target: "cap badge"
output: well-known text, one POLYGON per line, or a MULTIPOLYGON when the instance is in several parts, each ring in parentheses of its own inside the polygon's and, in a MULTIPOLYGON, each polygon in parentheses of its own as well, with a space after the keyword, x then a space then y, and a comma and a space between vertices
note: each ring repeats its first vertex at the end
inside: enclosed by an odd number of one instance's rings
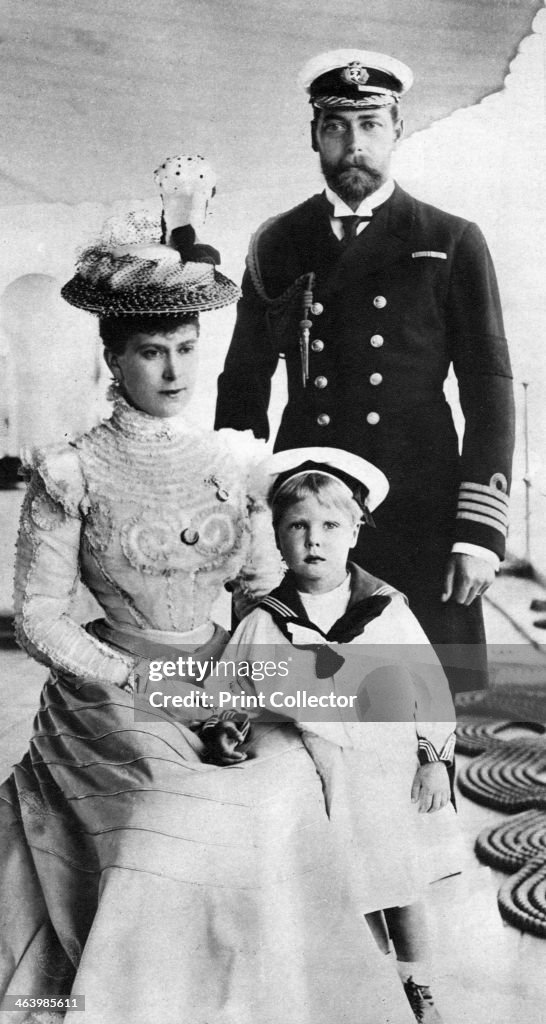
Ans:
POLYGON ((357 86, 364 86, 370 77, 368 72, 364 66, 358 61, 352 61, 341 71, 341 77, 347 84, 351 84, 357 86))

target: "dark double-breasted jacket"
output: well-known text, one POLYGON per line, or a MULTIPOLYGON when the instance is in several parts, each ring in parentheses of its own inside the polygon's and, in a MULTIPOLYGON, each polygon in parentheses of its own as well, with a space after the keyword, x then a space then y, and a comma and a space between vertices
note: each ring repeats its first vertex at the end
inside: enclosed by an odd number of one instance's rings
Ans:
POLYGON ((390 480, 390 493, 374 517, 380 530, 410 538, 442 536, 447 544, 457 541, 478 544, 503 556, 514 427, 511 371, 494 268, 482 233, 474 224, 416 200, 397 186, 391 198, 375 211, 371 224, 346 247, 331 231, 326 196, 318 195, 263 225, 251 243, 234 335, 219 382, 216 427, 251 428, 257 436, 267 437, 271 377, 282 354, 286 360, 289 398, 275 443, 276 450, 318 444, 350 450, 380 466, 390 480), (465 428, 461 454, 443 385, 452 364, 458 381, 465 428), (309 378, 303 387, 299 334, 312 286, 309 338, 309 378))

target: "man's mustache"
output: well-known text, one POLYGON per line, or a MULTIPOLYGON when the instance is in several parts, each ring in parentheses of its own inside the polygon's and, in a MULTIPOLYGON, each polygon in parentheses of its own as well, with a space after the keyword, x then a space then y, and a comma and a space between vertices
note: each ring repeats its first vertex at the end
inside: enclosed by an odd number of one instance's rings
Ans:
POLYGON ((369 171, 370 169, 366 162, 363 160, 357 158, 350 162, 348 161, 343 162, 339 167, 340 171, 352 170, 356 169, 360 170, 369 171))

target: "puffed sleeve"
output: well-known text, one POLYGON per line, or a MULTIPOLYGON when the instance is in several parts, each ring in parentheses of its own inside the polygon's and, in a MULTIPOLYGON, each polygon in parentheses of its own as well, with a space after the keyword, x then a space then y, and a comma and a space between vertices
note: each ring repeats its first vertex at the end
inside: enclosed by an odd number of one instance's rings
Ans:
POLYGON ((450 333, 453 363, 458 382, 465 427, 461 457, 461 474, 454 540, 487 548, 502 558, 504 554, 508 515, 508 498, 514 442, 514 405, 511 368, 495 272, 488 248, 481 232, 475 224, 469 224, 461 237, 455 255, 449 290, 446 315, 450 333))
POLYGON ((267 493, 271 482, 267 474, 267 463, 270 452, 263 439, 256 439, 250 430, 240 431, 224 428, 219 431, 219 439, 237 462, 245 485, 247 508, 247 541, 244 560, 236 580, 248 595, 259 597, 268 593, 280 583, 283 574, 281 557, 277 547, 272 523, 271 512, 267 504, 267 493))
POLYGON ((134 665, 133 661, 93 638, 70 615, 71 604, 79 579, 79 554, 82 519, 86 506, 85 487, 76 451, 70 447, 47 452, 34 452, 27 462, 27 467, 32 473, 22 508, 18 540, 14 588, 16 634, 18 641, 31 657, 52 668, 76 677, 82 682, 99 682, 124 685, 134 665))

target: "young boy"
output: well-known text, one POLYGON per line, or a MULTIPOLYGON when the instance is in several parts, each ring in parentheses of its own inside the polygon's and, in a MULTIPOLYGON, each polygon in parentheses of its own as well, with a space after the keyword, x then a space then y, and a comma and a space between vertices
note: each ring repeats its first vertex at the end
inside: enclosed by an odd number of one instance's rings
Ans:
MULTIPOLYGON (((422 896, 428 882, 457 870, 453 862, 453 817, 448 770, 452 763, 454 744, 454 712, 448 684, 422 630, 399 592, 347 561, 363 522, 373 525, 371 513, 388 493, 385 475, 365 460, 333 448, 282 451, 269 460, 272 482, 269 497, 277 543, 288 570, 281 584, 240 624, 233 637, 236 660, 253 661, 274 647, 292 645, 298 689, 313 693, 328 677, 336 693, 354 693, 356 710, 345 715, 333 712, 309 722, 309 711, 281 711, 295 720, 320 775, 332 823, 344 829, 362 894, 362 907, 377 940, 387 953, 392 939, 404 988, 416 1019, 424 1024, 441 1024, 429 987, 428 946, 422 896), (432 863, 431 852, 441 845, 440 863, 432 863), (438 812, 438 828, 431 827, 430 812, 438 812), (360 644, 371 645, 368 652, 353 650, 360 644)), ((213 724, 208 739, 206 728, 201 736, 214 750, 218 763, 232 763, 251 751, 251 742, 242 749, 242 732, 226 733, 225 725, 216 733, 213 724)))

